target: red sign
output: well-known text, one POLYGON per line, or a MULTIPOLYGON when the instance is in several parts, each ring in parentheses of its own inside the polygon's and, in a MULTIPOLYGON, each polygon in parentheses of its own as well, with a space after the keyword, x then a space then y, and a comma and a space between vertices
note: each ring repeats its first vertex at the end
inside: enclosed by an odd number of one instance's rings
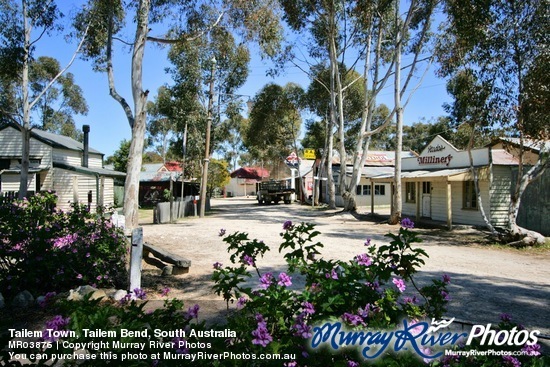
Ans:
POLYGON ((293 166, 292 167, 298 166, 300 159, 296 154, 297 153, 293 152, 285 159, 285 163, 289 166, 293 166))

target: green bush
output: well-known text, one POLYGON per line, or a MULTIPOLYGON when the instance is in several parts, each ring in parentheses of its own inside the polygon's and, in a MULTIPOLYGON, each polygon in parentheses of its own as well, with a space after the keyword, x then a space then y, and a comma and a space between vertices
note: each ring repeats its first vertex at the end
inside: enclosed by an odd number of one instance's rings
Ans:
POLYGON ((126 278, 125 262, 126 254, 125 238, 122 232, 100 213, 91 213, 86 206, 76 204, 72 206, 72 210, 65 212, 55 208, 57 197, 52 193, 41 193, 24 200, 0 203, 0 280, 0 287, 5 295, 9 296, 26 289, 35 295, 53 291, 63 291, 79 285, 89 284, 100 287, 121 286, 126 278))
MULTIPOLYGON (((390 244, 376 247, 367 240, 364 251, 348 261, 319 259, 322 244, 313 240, 319 233, 312 224, 285 222, 281 235, 284 240, 278 251, 284 252, 287 266, 279 272, 263 272, 258 264, 269 249, 262 241, 250 240, 245 232, 226 236, 223 229, 219 234, 228 245, 232 265, 225 267, 218 262, 214 264, 214 291, 226 300, 228 306, 237 304, 226 323, 207 328, 204 322, 198 322, 198 304, 184 311, 184 304, 179 300, 166 301, 164 307, 149 311, 145 310, 146 303, 135 299, 146 299, 146 294, 137 288, 120 302, 87 299, 77 302, 60 300, 48 307, 60 314, 46 323, 46 329, 71 331, 63 339, 67 344, 46 340, 42 348, 47 355, 74 352, 70 343, 78 343, 93 359, 77 362, 83 366, 119 365, 124 366, 274 366, 297 367, 331 366, 354 367, 371 365, 382 366, 520 366, 541 367, 549 363, 548 358, 540 356, 540 345, 489 346, 493 349, 524 351, 531 354, 517 357, 493 355, 444 356, 443 349, 484 351, 490 348, 477 341, 466 347, 463 340, 438 345, 434 331, 420 348, 414 340, 405 339, 426 330, 417 331, 429 318, 440 319, 450 298, 447 289, 451 279, 446 275, 421 288, 415 284, 414 275, 423 264, 426 252, 412 246, 422 240, 411 230, 412 222, 404 220, 397 234, 388 234, 390 244), (403 330, 391 347, 386 349, 373 347, 382 341, 382 334, 403 330), (204 352, 219 356, 229 352, 240 357, 191 360, 185 357, 204 352), (330 322, 338 326, 338 332, 329 340, 320 334, 330 322), (261 354, 285 354, 284 360, 252 359, 261 354), (363 337, 369 332, 374 345, 354 342, 353 335, 363 337), (112 337, 88 335, 83 330, 99 330, 113 333, 112 337), (113 342, 144 343, 139 347, 126 348, 113 342), (211 337, 215 330, 230 332, 228 337, 211 337), (124 330, 137 331, 148 335, 123 335, 124 330), (128 359, 129 354, 143 354, 137 359, 128 359), (339 343, 331 344, 335 338, 341 338, 339 343), (175 335, 179 329, 185 336, 175 335), (431 343, 433 348, 424 346, 431 343)), ((513 323, 508 315, 502 315, 498 330, 521 330, 520 326, 513 323)), ((0 347, 0 361, 8 362, 9 353, 0 347)), ((62 365, 74 365, 75 360, 63 359, 62 365)), ((34 359, 32 365, 42 365, 44 361, 34 359)), ((30 348, 15 351, 29 355, 30 348)), ((468 334, 454 333, 457 337, 468 334)))

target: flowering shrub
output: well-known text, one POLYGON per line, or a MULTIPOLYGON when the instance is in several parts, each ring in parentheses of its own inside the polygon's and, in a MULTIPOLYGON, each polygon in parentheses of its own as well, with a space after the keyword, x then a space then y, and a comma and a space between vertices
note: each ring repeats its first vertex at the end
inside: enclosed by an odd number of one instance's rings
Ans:
MULTIPOLYGON (((146 293, 141 289, 135 289, 132 293, 137 299, 126 299, 121 302, 107 301, 99 299, 92 300, 88 296, 79 301, 58 300, 49 306, 59 314, 46 321, 44 330, 49 329, 52 333, 44 333, 40 343, 29 343, 10 349, 15 353, 25 354, 29 359, 25 366, 97 366, 204 366, 204 360, 192 361, 184 358, 192 348, 223 350, 225 346, 223 338, 206 339, 201 332, 206 330, 203 322, 199 322, 199 305, 194 305, 184 312, 184 303, 179 300, 165 300, 163 307, 146 312, 146 293), (75 346, 79 346, 89 357, 75 362, 76 358, 71 357, 75 351, 75 346), (54 331, 62 337, 50 336, 54 331), (165 358, 168 353, 172 358, 165 358)), ((21 366, 20 361, 10 361, 9 352, 4 348, 8 343, 0 334, 0 365, 21 366)))
MULTIPOLYGON (((256 260, 270 249, 262 242, 249 239, 246 233, 234 233, 223 238, 228 244, 232 265, 224 267, 219 263, 215 263, 213 276, 215 293, 223 296, 228 303, 235 302, 240 310, 229 321, 230 328, 238 331, 239 346, 247 352, 277 353, 282 351, 296 354, 296 360, 289 362, 289 366, 301 366, 354 365, 359 358, 356 351, 347 349, 344 353, 335 354, 322 349, 316 350, 306 350, 306 340, 312 336, 313 326, 327 320, 339 320, 350 328, 365 326, 374 329, 395 328, 403 319, 416 320, 442 317, 449 298, 446 287, 450 280, 448 276, 421 288, 416 287, 413 276, 424 262, 423 258, 427 256, 423 250, 411 246, 421 241, 411 229, 414 223, 407 221, 397 234, 387 234, 391 240, 389 245, 380 246, 370 245, 370 239, 365 244, 366 248, 350 261, 325 260, 319 257, 322 244, 313 242, 318 233, 310 223, 294 224, 288 220, 283 226, 281 250, 284 254, 289 269, 278 272, 262 272, 256 260), (258 283, 254 286, 250 285, 252 273, 257 273, 258 283), (295 278, 301 279, 299 284, 294 283, 295 278)), ((394 358, 411 359, 413 364, 418 362, 419 358, 409 355, 394 358)))
POLYGON ((0 203, 0 289, 9 295, 25 289, 38 294, 69 289, 78 285, 91 284, 97 286, 117 286, 125 276, 125 240, 122 232, 101 214, 90 213, 84 205, 74 205, 71 211, 65 212, 55 209, 57 197, 51 193, 40 193, 26 200, 0 203))

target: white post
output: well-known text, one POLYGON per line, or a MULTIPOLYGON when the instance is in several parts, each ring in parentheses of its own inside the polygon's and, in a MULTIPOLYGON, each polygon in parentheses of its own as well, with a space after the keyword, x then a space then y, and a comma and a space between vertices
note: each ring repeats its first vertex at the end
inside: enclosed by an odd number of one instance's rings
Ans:
POLYGON ((291 201, 295 201, 296 200, 295 179, 295 172, 297 172, 297 170, 293 168, 291 168, 291 188, 294 189, 294 193, 292 194, 291 195, 291 201))
POLYGON ((138 227, 132 230, 131 244, 131 248, 130 275, 130 287, 129 291, 132 291, 137 288, 141 288, 141 276, 142 264, 143 242, 143 227, 138 227))

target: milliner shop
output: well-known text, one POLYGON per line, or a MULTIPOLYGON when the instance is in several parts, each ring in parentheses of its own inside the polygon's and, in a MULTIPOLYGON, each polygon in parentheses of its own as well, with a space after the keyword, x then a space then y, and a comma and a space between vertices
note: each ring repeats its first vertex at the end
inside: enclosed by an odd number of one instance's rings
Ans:
MULTIPOLYGON (((470 159, 468 151, 460 151, 440 136, 436 136, 418 156, 402 158, 402 215, 415 219, 428 218, 432 220, 446 222, 449 228, 454 224, 483 225, 485 224, 478 206, 474 184, 474 179, 470 169, 470 159)), ((517 170, 518 159, 506 150, 502 144, 495 144, 489 147, 471 150, 473 165, 478 173, 480 193, 485 214, 494 226, 506 226, 508 219, 508 211, 514 174, 517 170)), ((393 173, 371 177, 372 184, 393 182, 393 173)))

